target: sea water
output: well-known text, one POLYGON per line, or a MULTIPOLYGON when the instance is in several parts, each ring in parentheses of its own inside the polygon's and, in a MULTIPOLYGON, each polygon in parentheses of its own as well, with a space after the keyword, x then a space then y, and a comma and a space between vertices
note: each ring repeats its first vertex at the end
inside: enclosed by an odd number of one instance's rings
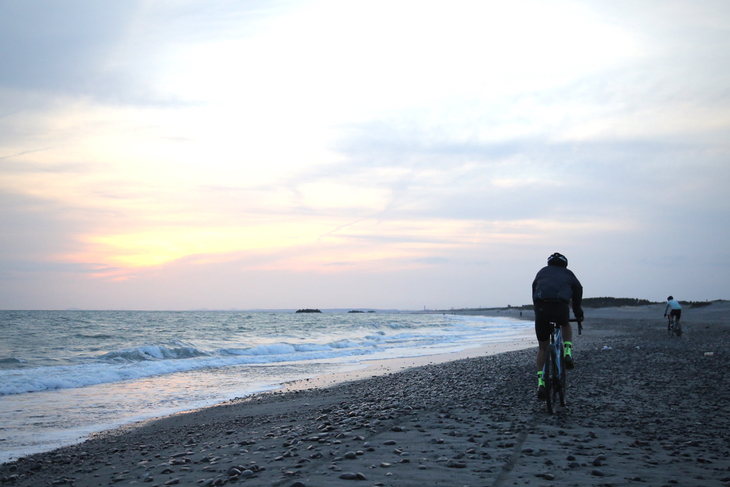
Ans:
POLYGON ((362 368, 367 360, 433 355, 514 339, 530 328, 532 323, 508 318, 411 313, 320 313, 213 311, 0 311, 0 462, 78 442, 90 434, 133 422, 189 410, 280 387, 283 383, 362 368))

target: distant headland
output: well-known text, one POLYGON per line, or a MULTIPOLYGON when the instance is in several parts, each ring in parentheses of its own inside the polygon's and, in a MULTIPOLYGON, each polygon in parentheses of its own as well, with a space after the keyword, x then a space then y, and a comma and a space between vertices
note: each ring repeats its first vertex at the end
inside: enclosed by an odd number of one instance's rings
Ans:
POLYGON ((322 312, 318 309, 300 309, 295 312, 297 313, 320 313, 322 312))

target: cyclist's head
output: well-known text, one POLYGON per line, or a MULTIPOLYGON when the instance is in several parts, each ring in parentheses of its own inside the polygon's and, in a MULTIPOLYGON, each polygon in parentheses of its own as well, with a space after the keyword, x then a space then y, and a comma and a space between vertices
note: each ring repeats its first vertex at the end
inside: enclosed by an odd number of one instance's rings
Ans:
POLYGON ((548 265, 558 266, 563 267, 567 267, 568 261, 566 257, 561 254, 557 252, 548 257, 547 262, 548 265))
POLYGON ((669 301, 674 299, 673 296, 669 295, 671 296, 668 296, 667 300, 669 301))

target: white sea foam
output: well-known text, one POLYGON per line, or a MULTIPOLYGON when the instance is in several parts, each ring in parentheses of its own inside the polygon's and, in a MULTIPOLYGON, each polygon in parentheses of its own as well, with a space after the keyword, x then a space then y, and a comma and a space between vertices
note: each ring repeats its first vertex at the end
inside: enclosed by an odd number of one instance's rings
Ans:
POLYGON ((313 377, 323 373, 356 367, 365 359, 406 357, 450 352, 509 339, 531 327, 530 323, 507 319, 434 315, 328 314, 306 316, 278 313, 152 312, 0 312, 0 390, 1 462, 32 450, 39 451, 77 440, 77 436, 140 418, 158 416, 276 387, 285 381, 313 377), (51 407, 54 415, 46 414, 51 407))

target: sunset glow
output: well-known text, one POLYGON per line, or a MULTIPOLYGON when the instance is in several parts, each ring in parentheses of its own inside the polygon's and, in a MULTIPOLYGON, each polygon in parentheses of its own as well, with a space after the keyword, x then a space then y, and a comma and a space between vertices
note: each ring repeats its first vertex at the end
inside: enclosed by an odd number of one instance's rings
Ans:
POLYGON ((66 3, 51 6, 34 27, 23 23, 28 7, 19 2, 0 7, 0 38, 19 55, 5 53, 0 85, 0 192, 4 229, 0 251, 1 307, 68 307, 288 307, 298 299, 283 294, 262 298, 258 290, 283 288, 295 295, 308 282, 320 282, 322 305, 420 307, 426 299, 436 307, 528 302, 530 277, 553 251, 565 252, 581 270, 591 294, 663 298, 669 274, 688 298, 716 298, 728 283, 727 222, 730 208, 726 200, 729 112, 726 98, 729 11, 705 2, 681 2, 666 10, 661 2, 630 3, 517 1, 383 2, 291 0, 252 7, 246 1, 197 6, 154 1, 113 6, 66 3), (185 287, 186 280, 231 288, 230 281, 256 287, 256 303, 242 287, 239 297, 201 298, 198 286, 185 287), (328 302, 328 289, 351 289, 346 302, 328 302), (53 23, 60 12, 76 15, 77 26, 53 23), (404 296, 383 290, 372 275, 400 287, 404 296), (168 286, 175 291, 156 301, 150 290, 168 286), (452 302, 454 285, 463 287, 460 302, 452 302), (378 303, 359 303, 364 294, 378 303))

